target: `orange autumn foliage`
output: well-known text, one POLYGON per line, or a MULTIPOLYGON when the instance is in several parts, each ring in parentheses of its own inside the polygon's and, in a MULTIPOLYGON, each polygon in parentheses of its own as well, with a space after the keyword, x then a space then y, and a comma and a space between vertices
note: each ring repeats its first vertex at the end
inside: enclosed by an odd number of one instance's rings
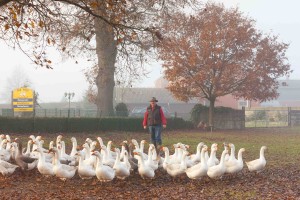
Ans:
POLYGON ((213 110, 214 104, 218 97, 224 96, 228 94, 232 94, 237 98, 244 98, 249 100, 264 101, 270 100, 277 97, 278 79, 283 76, 288 76, 291 72, 289 63, 285 53, 289 45, 278 41, 278 37, 263 33, 255 28, 255 21, 244 16, 237 8, 233 9, 227 9, 221 4, 213 4, 207 3, 205 9, 193 15, 189 16, 183 13, 176 13, 165 23, 163 31, 164 35, 164 40, 160 42, 159 47, 160 58, 163 60, 163 67, 165 70, 165 77, 169 82, 168 88, 176 98, 185 101, 195 97, 204 98, 210 101, 210 125, 213 125, 213 110))

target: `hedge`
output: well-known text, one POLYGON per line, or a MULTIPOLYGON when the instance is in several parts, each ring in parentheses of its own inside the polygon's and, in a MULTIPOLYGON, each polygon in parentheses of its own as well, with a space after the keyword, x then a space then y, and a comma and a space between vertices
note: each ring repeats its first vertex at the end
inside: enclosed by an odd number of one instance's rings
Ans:
MULTIPOLYGON (((138 132, 143 131, 142 118, 130 118, 126 117, 110 118, 22 118, 0 117, 0 132, 14 132, 18 133, 41 132, 46 132, 50 133, 61 132, 82 132, 105 131, 117 131, 138 132)), ((173 130, 188 129, 193 128, 193 124, 191 122, 183 120, 182 118, 167 118, 168 125, 167 126, 167 130, 173 130)))

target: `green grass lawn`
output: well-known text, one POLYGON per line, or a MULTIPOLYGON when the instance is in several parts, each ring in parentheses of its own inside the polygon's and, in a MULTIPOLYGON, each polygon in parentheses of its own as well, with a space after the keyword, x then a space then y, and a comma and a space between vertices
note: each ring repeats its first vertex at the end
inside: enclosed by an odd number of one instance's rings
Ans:
MULTIPOLYGON (((236 149, 236 153, 241 148, 247 149, 243 156, 245 161, 257 158, 259 154, 260 147, 264 145, 269 148, 265 154, 268 162, 268 166, 275 166, 293 164, 299 164, 300 158, 300 127, 291 128, 287 127, 285 128, 248 128, 244 130, 236 130, 208 132, 199 132, 195 131, 185 132, 163 132, 163 144, 171 148, 172 144, 180 142, 190 145, 190 153, 194 153, 196 147, 199 142, 203 142, 209 146, 213 143, 217 143, 222 147, 223 142, 235 144, 236 149)), ((220 157, 222 149, 217 151, 220 157)))
MULTIPOLYGON (((257 158, 259 154, 260 147, 264 145, 268 147, 268 149, 265 155, 267 159, 269 167, 274 166, 294 164, 299 164, 300 156, 300 127, 279 127, 273 128, 247 128, 243 130, 219 130, 212 132, 205 132, 196 130, 180 131, 171 131, 163 130, 162 134, 163 146, 167 146, 170 150, 170 154, 174 151, 173 144, 180 142, 190 146, 189 153, 195 153, 197 144, 200 142, 204 142, 209 148, 212 143, 219 143, 219 149, 216 156, 220 156, 224 142, 234 144, 236 149, 236 154, 240 148, 244 148, 247 150, 243 155, 245 161, 257 158)), ((89 137, 94 140, 100 135, 105 143, 111 139, 114 143, 114 147, 120 147, 120 144, 124 139, 129 141, 134 138, 138 141, 144 139, 150 142, 150 136, 145 129, 145 132, 140 133, 122 132, 74 133, 63 133, 67 151, 71 149, 71 144, 70 137, 77 137, 78 145, 82 145, 87 137, 89 137)), ((48 147, 49 142, 56 139, 57 134, 51 134, 39 133, 42 135, 45 142, 45 147, 48 147)), ((11 135, 14 137, 18 137, 22 139, 24 148, 29 135, 11 135)), ((145 151, 147 152, 148 145, 145 145, 145 151)))

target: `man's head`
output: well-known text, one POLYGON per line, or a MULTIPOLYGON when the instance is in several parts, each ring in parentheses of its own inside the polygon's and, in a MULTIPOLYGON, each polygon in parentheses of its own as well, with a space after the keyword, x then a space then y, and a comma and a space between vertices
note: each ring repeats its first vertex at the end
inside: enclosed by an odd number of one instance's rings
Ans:
POLYGON ((159 101, 154 97, 153 96, 151 100, 150 101, 151 106, 152 105, 157 105, 155 104, 159 101))

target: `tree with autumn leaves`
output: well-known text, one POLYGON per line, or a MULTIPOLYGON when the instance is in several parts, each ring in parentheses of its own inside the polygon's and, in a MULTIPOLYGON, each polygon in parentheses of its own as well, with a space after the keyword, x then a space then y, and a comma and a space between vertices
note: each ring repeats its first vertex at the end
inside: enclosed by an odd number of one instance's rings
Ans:
POLYGON ((255 28, 255 21, 245 16, 236 8, 227 9, 221 4, 214 4, 208 3, 202 11, 192 15, 187 15, 181 12, 175 13, 167 19, 162 32, 165 38, 160 42, 159 54, 161 58, 166 78, 169 82, 168 88, 176 98, 183 101, 187 101, 192 98, 206 99, 210 102, 209 111, 209 125, 213 127, 214 116, 213 116, 215 103, 218 98, 226 95, 231 94, 237 98, 241 98, 263 102, 277 97, 278 79, 283 76, 287 76, 292 72, 285 53, 288 48, 288 44, 279 41, 278 37, 263 33, 255 28))
POLYGON ((113 93, 116 82, 116 77, 126 76, 123 80, 129 77, 132 79, 137 79, 143 76, 146 72, 144 65, 156 41, 163 39, 159 31, 162 15, 168 15, 184 7, 189 6, 197 7, 200 1, 196 0, 81 0, 47 0, 43 1, 31 0, 0 0, 0 39, 13 48, 19 48, 37 65, 43 67, 52 68, 52 62, 47 53, 47 48, 54 47, 65 56, 73 58, 83 57, 90 61, 90 65, 85 73, 90 86, 88 95, 94 102, 97 106, 99 113, 103 116, 111 115, 113 112, 113 93))

